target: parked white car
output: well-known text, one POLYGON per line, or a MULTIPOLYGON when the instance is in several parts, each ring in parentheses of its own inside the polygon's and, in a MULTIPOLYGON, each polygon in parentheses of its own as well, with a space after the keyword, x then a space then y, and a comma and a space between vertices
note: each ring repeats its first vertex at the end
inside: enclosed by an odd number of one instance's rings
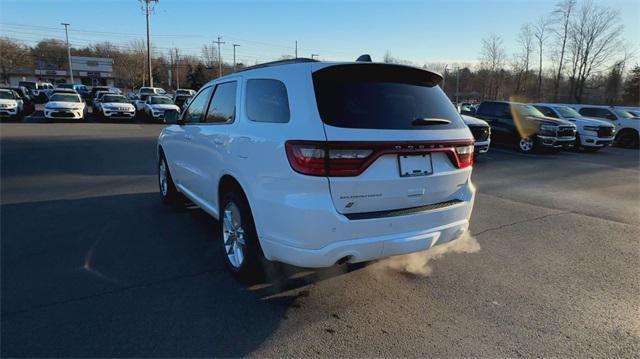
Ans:
POLYGON ((635 117, 627 111, 613 108, 609 106, 586 105, 570 104, 569 106, 577 110, 582 116, 600 119, 604 120, 614 125, 616 130, 615 143, 620 146, 626 148, 637 148, 639 144, 640 122, 640 117, 635 117))
POLYGON ((135 117, 136 111, 135 107, 131 104, 127 98, 122 95, 112 94, 106 94, 102 96, 100 103, 100 113, 103 118, 116 119, 132 119, 135 117))
POLYGON ((69 119, 84 120, 87 109, 79 94, 63 93, 56 93, 51 96, 44 109, 44 114, 46 119, 61 119, 59 118, 69 119))
POLYGON ((192 96, 196 94, 196 91, 191 89, 177 89, 175 93, 175 96, 192 96))
POLYGON ((0 89, 0 117, 19 118, 23 115, 23 101, 16 94, 13 90, 9 89, 0 89))
POLYGON ((577 128, 576 141, 574 147, 580 149, 591 152, 595 152, 604 147, 610 146, 613 142, 615 138, 615 126, 609 122, 593 118, 589 118, 582 115, 574 109, 568 106, 561 105, 550 103, 537 103, 532 105, 546 116, 548 117, 565 119, 575 124, 577 128))
POLYGON ((162 130, 158 141, 160 194, 164 202, 181 203, 183 195, 220 221, 219 244, 229 270, 245 279, 260 271, 262 258, 305 267, 326 267, 345 262, 353 263, 424 250, 461 237, 467 229, 474 201, 475 189, 470 178, 473 160, 473 136, 437 83, 443 78, 438 74, 408 66, 365 62, 330 63, 299 59, 259 65, 219 78, 204 85, 182 113, 168 110, 165 120, 173 124, 162 130))
POLYGON ((153 96, 148 96, 144 106, 144 112, 147 118, 158 121, 163 121, 164 117, 165 111, 170 110, 180 111, 180 109, 172 100, 165 96, 151 95, 153 96))
POLYGON ((461 115, 464 122, 469 128, 475 140, 474 146, 476 155, 487 153, 489 149, 491 141, 490 137, 491 135, 491 129, 489 125, 486 121, 471 116, 465 115, 461 115))

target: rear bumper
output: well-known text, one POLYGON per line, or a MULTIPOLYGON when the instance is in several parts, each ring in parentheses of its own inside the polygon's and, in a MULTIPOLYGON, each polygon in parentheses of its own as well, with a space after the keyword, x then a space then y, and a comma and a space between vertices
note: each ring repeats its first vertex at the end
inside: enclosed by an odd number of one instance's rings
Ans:
POLYGON ((302 267, 329 267, 344 259, 351 263, 366 261, 425 250, 435 245, 445 243, 458 238, 466 232, 475 196, 475 187, 469 181, 454 195, 460 202, 450 206, 400 216, 368 219, 351 220, 336 211, 329 194, 314 196, 301 196, 298 203, 290 197, 286 202, 272 201, 268 207, 271 212, 279 215, 270 217, 269 223, 258 228, 260 241, 265 257, 270 260, 282 262, 302 267))

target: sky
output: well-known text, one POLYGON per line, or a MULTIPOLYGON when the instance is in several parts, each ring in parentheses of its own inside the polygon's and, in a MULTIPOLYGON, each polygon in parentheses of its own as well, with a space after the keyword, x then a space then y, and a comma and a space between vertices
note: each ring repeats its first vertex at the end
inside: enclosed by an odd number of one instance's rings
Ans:
MULTIPOLYGON (((151 17, 152 44, 156 52, 167 52, 169 48, 177 47, 185 54, 200 55, 202 46, 222 36, 222 56, 225 61, 231 61, 233 44, 237 44, 237 60, 246 64, 275 60, 284 55, 293 55, 298 40, 298 57, 309 57, 317 53, 322 60, 353 60, 363 53, 370 53, 374 60, 381 60, 387 51, 394 57, 419 65, 426 63, 476 63, 479 57, 482 38, 492 33, 502 36, 508 55, 516 51, 516 38, 521 25, 549 14, 557 1, 551 0, 527 1, 522 0, 498 1, 465 0, 437 1, 243 1, 159 0, 151 17)), ((33 45, 41 38, 64 38, 63 22, 70 23, 69 34, 71 46, 80 47, 99 41, 108 41, 124 47, 132 40, 145 38, 145 18, 139 0, 0 0, 0 35, 33 45)), ((637 53, 640 48, 640 2, 636 0, 594 0, 599 4, 619 9, 624 30, 624 38, 630 48, 637 53)))

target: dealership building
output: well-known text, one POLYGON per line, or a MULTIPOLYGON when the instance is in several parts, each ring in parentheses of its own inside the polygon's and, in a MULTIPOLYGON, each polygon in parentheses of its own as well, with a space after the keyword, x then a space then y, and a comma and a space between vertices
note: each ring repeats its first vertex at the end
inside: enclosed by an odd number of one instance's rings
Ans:
MULTIPOLYGON (((80 83, 91 86, 103 85, 108 86, 113 86, 115 79, 113 73, 113 60, 109 58, 88 57, 78 56, 72 56, 71 61, 74 79, 74 83, 80 83)), ((21 81, 38 81, 54 83, 64 83, 70 81, 68 69, 52 68, 52 65, 41 62, 36 62, 35 69, 23 68, 9 75, 9 80, 12 85, 16 85, 21 81)))

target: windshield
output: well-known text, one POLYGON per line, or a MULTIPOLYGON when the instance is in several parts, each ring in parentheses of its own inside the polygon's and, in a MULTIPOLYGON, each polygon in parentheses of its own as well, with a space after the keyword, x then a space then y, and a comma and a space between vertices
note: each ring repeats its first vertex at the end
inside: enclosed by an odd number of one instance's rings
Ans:
POLYGON ((564 106, 560 106, 562 107, 555 107, 555 110, 559 113, 562 118, 577 118, 582 117, 579 112, 578 112, 574 109, 570 107, 564 106))
POLYGON ((190 90, 177 90, 176 93, 176 95, 190 95, 190 90))
POLYGON ((72 89, 73 89, 73 84, 59 84, 58 83, 57 88, 72 89))
POLYGON ((405 130, 420 129, 438 130, 442 129, 463 128, 465 125, 451 102, 436 83, 440 78, 433 73, 415 68, 393 65, 369 64, 360 64, 356 65, 339 65, 327 67, 314 73, 313 79, 318 110, 324 123, 332 126, 350 128, 383 129, 401 129, 405 130), (448 122, 427 125, 421 125, 422 121, 429 119, 444 120, 448 122))
POLYGON ((150 88, 142 88, 141 90, 140 88, 140 93, 143 94, 153 94, 155 93, 154 89, 150 88))
POLYGON ((80 102, 80 98, 76 95, 68 94, 55 94, 50 98, 50 102, 69 102, 78 103, 80 102))
POLYGON ((0 91, 0 99, 14 99, 13 93, 9 92, 2 91, 1 93, 0 91))
POLYGON ((128 103, 128 101, 124 96, 116 95, 105 95, 102 100, 102 102, 107 103, 128 103))
POLYGON ((633 118, 634 116, 632 114, 625 110, 614 110, 614 111, 619 117, 624 118, 633 118))
POLYGON ((515 107, 519 114, 526 116, 541 117, 545 117, 540 111, 533 106, 531 105, 519 104, 515 104, 515 107))
POLYGON ((152 97, 150 103, 153 104, 173 104, 173 103, 170 99, 163 97, 152 97))

